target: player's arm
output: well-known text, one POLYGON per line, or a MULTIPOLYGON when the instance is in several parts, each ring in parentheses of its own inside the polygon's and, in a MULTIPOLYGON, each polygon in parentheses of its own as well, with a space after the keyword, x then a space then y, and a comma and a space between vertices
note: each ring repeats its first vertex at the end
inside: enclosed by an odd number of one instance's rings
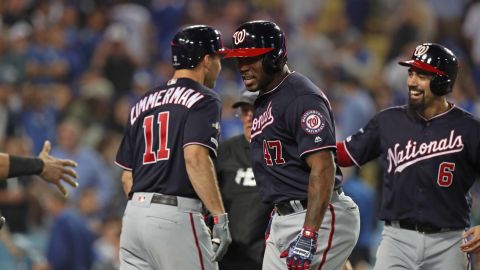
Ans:
POLYGON ((341 141, 340 142, 336 142, 337 152, 337 157, 338 165, 342 167, 349 167, 355 165, 353 161, 348 154, 346 149, 345 142, 341 141))
POLYGON ((197 144, 187 145, 184 149, 184 157, 189 178, 196 193, 206 207, 214 217, 214 225, 212 229, 212 241, 214 254, 211 261, 219 261, 225 254, 232 240, 230 234, 228 226, 228 217, 225 212, 224 207, 219 190, 213 162, 210 157, 208 148, 197 144))
POLYGON ((294 241, 290 243, 289 247, 280 254, 280 258, 286 258, 287 264, 290 270, 294 264, 300 264, 301 269, 308 269, 313 259, 313 255, 317 247, 318 230, 323 219, 327 208, 330 201, 334 184, 335 174, 335 170, 334 157, 332 152, 327 150, 316 151, 306 156, 305 160, 311 169, 309 178, 308 195, 308 204, 303 227, 301 231, 294 241))
POLYGON ((314 231, 318 230, 323 219, 326 210, 330 201, 334 184, 335 174, 335 166, 333 153, 327 150, 325 151, 317 151, 306 156, 306 161, 311 169, 309 178, 308 195, 308 203, 306 215, 304 223, 304 228, 306 227, 314 231))
POLYGON ((76 172, 70 167, 75 167, 78 165, 74 161, 66 159, 59 159, 50 155, 51 146, 49 141, 46 141, 41 152, 37 158, 33 157, 22 157, 1 153, 0 154, 0 179, 4 179, 27 175, 39 175, 44 181, 54 184, 64 195, 68 194, 65 188, 62 184, 62 180, 73 187, 79 186, 72 178, 76 178, 77 176, 76 172))
POLYGON ((124 170, 122 174, 121 179, 122 184, 125 195, 128 197, 128 195, 131 190, 133 183, 133 177, 131 171, 124 170))
POLYGON ((201 145, 193 144, 194 145, 189 145, 184 148, 184 160, 185 158, 187 172, 192 185, 195 191, 205 206, 213 215, 217 215, 225 213, 223 204, 219 190, 215 171, 212 159, 210 158, 209 149, 201 145))
POLYGON ((13 177, 28 175, 40 174, 43 169, 44 165, 40 158, 28 157, 22 157, 11 155, 4 153, 0 153, 0 179, 3 180, 13 177))

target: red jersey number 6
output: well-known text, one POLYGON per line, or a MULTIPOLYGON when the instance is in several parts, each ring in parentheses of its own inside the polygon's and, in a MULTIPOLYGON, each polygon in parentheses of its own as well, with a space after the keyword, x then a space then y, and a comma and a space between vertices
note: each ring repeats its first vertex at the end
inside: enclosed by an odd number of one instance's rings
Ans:
POLYGON ((453 172, 455 169, 455 163, 445 162, 444 162, 440 164, 437 178, 437 182, 439 186, 444 187, 450 187, 453 181, 453 172))

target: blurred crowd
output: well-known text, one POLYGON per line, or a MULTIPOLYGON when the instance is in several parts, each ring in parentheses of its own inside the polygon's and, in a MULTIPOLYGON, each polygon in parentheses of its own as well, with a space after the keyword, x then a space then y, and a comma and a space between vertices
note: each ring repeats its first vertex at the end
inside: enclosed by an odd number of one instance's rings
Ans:
MULTIPOLYGON (((54 144, 52 155, 78 161, 79 188, 71 190, 67 200, 40 181, 32 181, 31 177, 22 177, 0 182, 0 211, 8 220, 8 229, 0 233, 0 269, 53 269, 67 259, 83 264, 93 265, 92 269, 117 269, 121 217, 126 201, 120 181, 121 170, 112 164, 128 117, 130 105, 149 88, 169 78, 173 72, 170 63, 170 39, 181 26, 194 24, 208 24, 221 30, 228 48, 234 29, 243 22, 254 19, 269 19, 280 25, 287 35, 289 66, 311 78, 328 96, 334 108, 338 140, 357 132, 376 111, 406 102, 406 69, 397 66, 398 59, 408 59, 415 46, 421 42, 438 42, 452 49, 460 59, 460 73, 450 98, 453 103, 480 117, 480 1, 456 0, 302 0, 300 5, 297 1, 284 0, 0 0, 0 151, 20 155, 38 154, 46 138, 54 144)), ((380 164, 374 163, 360 170, 345 170, 345 190, 360 206, 362 231, 352 259, 357 269, 368 269, 374 260, 380 222, 376 219, 377 199, 379 194, 380 164)), ((241 94, 242 83, 235 70, 235 61, 226 60, 214 90, 220 94, 223 104, 221 138, 225 139, 242 132, 242 126, 231 106, 241 94)), ((473 188, 473 224, 480 224, 479 189, 478 184, 473 188)))

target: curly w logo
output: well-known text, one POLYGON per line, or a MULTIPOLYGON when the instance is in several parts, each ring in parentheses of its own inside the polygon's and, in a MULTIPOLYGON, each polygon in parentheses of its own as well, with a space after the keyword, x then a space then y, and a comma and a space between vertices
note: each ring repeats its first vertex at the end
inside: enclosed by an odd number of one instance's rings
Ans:
POLYGON ((420 45, 416 47, 414 54, 414 56, 420 56, 424 54, 428 51, 429 47, 429 46, 424 45, 420 45))
POLYGON ((243 42, 246 36, 246 31, 247 30, 243 29, 240 31, 236 31, 233 36, 235 46, 236 45, 237 45, 243 42))

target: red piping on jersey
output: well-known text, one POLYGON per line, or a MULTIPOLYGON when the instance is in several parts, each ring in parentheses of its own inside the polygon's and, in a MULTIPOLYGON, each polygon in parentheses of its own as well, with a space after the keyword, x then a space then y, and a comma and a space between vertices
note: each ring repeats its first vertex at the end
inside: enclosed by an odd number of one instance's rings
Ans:
POLYGON ((326 261, 327 254, 331 247, 332 246, 333 236, 335 229, 335 213, 332 204, 329 204, 329 208, 331 215, 331 228, 328 240, 328 244, 323 254, 321 262, 319 266, 318 270, 321 270, 322 268, 322 267, 326 261))
POLYGON ((296 72, 295 71, 291 71, 291 73, 289 73, 282 79, 280 83, 277 84, 277 85, 267 92, 263 93, 259 93, 259 96, 257 97, 263 96, 277 90, 280 85, 284 82, 284 80, 292 74, 296 72))
POLYGON ((189 213, 190 220, 192 228, 193 236, 194 236, 195 244, 197 248, 198 253, 201 267, 202 270, 206 270, 205 269, 203 261, 203 258, 200 246, 199 245, 198 238, 196 233, 194 220, 193 218, 193 214, 191 213, 189 213))
POLYGON ((116 161, 114 161, 115 164, 121 168, 125 170, 132 171, 132 168, 127 167, 121 164, 116 161))
POLYGON ((354 165, 354 163, 352 159, 349 156, 346 149, 345 144, 343 141, 336 143, 337 151, 337 155, 338 165, 342 167, 349 167, 354 165))
POLYGON ((300 158, 301 157, 306 154, 309 153, 322 150, 329 149, 335 149, 336 146, 332 145, 327 145, 327 146, 311 149, 304 152, 300 154, 300 158))
POLYGON ((429 119, 424 118, 423 116, 418 113, 416 114, 425 121, 429 121, 435 118, 438 118, 443 116, 448 113, 456 107, 456 105, 452 103, 447 101, 448 105, 449 103, 450 108, 446 111, 437 115, 434 116, 429 119))
POLYGON ((357 167, 362 167, 358 164, 360 163, 353 157, 349 151, 347 146, 346 146, 345 142, 343 142, 345 149, 345 150, 349 157, 354 163, 357 167))
POLYGON ((191 143, 187 143, 183 145, 183 149, 184 148, 190 145, 200 145, 206 147, 211 150, 212 150, 213 154, 214 152, 215 157, 217 157, 217 153, 216 149, 215 149, 212 147, 206 144, 205 144, 198 142, 189 142, 191 143))

